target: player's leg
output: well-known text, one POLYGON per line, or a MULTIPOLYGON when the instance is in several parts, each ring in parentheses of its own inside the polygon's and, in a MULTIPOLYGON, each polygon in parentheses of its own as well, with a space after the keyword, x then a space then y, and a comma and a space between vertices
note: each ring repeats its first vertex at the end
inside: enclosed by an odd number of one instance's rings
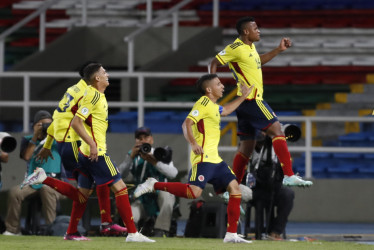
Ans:
POLYGON ((189 183, 171 182, 159 182, 154 178, 149 178, 143 183, 138 185, 134 192, 134 197, 136 198, 146 193, 154 192, 154 190, 159 190, 168 192, 176 196, 189 199, 194 199, 200 197, 203 190, 206 184, 209 180, 211 175, 214 174, 215 169, 209 168, 212 163, 201 162, 193 165, 189 173, 189 183))
POLYGON ((64 237, 65 240, 69 240, 84 241, 89 239, 81 235, 78 229, 78 224, 82 217, 85 211, 87 204, 88 197, 92 194, 93 190, 93 181, 92 177, 90 177, 88 173, 84 173, 84 170, 80 169, 82 170, 78 171, 77 170, 78 190, 81 195, 81 201, 77 202, 78 201, 73 201, 71 216, 68 228, 66 233, 64 237))
POLYGON ((238 134, 240 141, 238 150, 234 156, 233 165, 233 170, 236 176, 239 184, 241 182, 246 171, 248 163, 254 149, 256 142, 255 140, 256 136, 256 129, 252 125, 253 120, 256 119, 251 112, 252 112, 253 106, 257 106, 251 101, 245 101, 237 108, 236 113, 238 120, 238 134))
POLYGON ((216 164, 216 172, 213 179, 209 183, 213 184, 215 191, 219 190, 223 187, 225 187, 229 193, 229 199, 227 207, 227 231, 224 240, 224 244, 229 242, 234 243, 251 243, 243 239, 237 235, 237 230, 240 213, 241 191, 237 182, 236 177, 233 172, 225 162, 220 162, 222 163, 216 164))
POLYGON ((137 231, 133 218, 131 207, 129 200, 127 187, 121 178, 120 174, 118 172, 118 180, 111 186, 111 190, 115 193, 116 205, 121 218, 126 226, 127 227, 128 235, 125 242, 147 242, 151 243, 155 241, 148 238, 137 231))
POLYGON ((241 183, 246 171, 248 163, 254 149, 254 148, 256 141, 252 139, 242 139, 244 140, 240 140, 240 142, 238 150, 234 157, 233 164, 233 170, 237 178, 239 184, 240 183, 241 183))
POLYGON ((117 209, 123 221, 127 228, 128 234, 126 241, 131 242, 156 242, 153 240, 149 239, 137 231, 133 218, 131 207, 129 200, 128 194, 128 190, 120 175, 117 168, 108 155, 102 155, 98 157, 98 161, 91 162, 89 159, 80 153, 79 156, 79 161, 90 173, 94 180, 97 185, 110 185, 110 189, 114 192, 115 196, 116 204, 117 209))
POLYGON ((284 134, 281 128, 279 121, 275 121, 266 131, 266 134, 272 139, 272 143, 274 151, 278 158, 280 162, 285 176, 283 182, 284 185, 291 186, 311 186, 313 183, 309 181, 302 180, 300 177, 295 175, 292 169, 292 162, 290 152, 289 153, 287 142, 284 134))
POLYGON ((279 121, 275 121, 266 131, 266 133, 272 140, 272 142, 275 154, 276 154, 281 164, 283 171, 284 175, 290 176, 294 175, 292 168, 292 165, 291 156, 289 152, 288 147, 285 136, 281 129, 281 125, 280 125, 279 121))

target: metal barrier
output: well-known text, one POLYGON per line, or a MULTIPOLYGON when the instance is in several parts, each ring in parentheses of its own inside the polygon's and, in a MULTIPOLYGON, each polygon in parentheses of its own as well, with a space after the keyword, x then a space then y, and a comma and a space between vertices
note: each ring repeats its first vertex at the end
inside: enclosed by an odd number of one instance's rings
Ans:
MULTIPOLYGON (((131 73, 127 72, 109 72, 110 78, 122 79, 123 78, 137 78, 138 101, 128 102, 108 102, 110 108, 119 107, 128 107, 137 108, 138 112, 138 126, 144 126, 144 108, 170 108, 168 107, 189 109, 193 106, 194 102, 146 102, 144 98, 145 78, 197 78, 206 72, 135 72, 131 73)), ((279 117, 280 121, 297 122, 305 122, 305 146, 297 146, 289 148, 291 152, 305 152, 306 178, 312 178, 312 152, 335 152, 374 153, 374 148, 364 147, 312 147, 312 122, 374 122, 374 117, 324 117, 292 116, 286 116, 284 117, 279 117)), ((23 96, 23 101, 0 101, 0 107, 18 107, 23 108, 23 132, 29 132, 30 111, 30 107, 56 107, 58 102, 44 101, 30 101, 30 78, 78 78, 77 72, 6 72, 0 74, 0 78, 6 77, 23 78, 23 87, 24 91, 23 96)), ((234 151, 238 148, 231 146, 220 146, 219 151, 234 151)), ((231 73, 220 73, 219 76, 222 79, 232 77, 231 73)), ((222 121, 236 121, 236 117, 222 117, 222 121)))

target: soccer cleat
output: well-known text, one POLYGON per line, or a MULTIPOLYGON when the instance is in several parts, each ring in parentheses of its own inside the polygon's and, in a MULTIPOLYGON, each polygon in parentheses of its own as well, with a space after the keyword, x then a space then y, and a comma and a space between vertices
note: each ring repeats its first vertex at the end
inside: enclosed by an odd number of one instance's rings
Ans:
POLYGON ((82 241, 89 241, 90 239, 84 236, 83 236, 77 231, 78 232, 71 234, 67 234, 67 232, 64 236, 64 240, 82 241))
POLYGON ((305 187, 313 185, 314 184, 310 181, 307 181, 303 180, 300 176, 296 175, 289 176, 285 175, 283 179, 283 185, 288 186, 301 186, 305 187))
POLYGON ((21 190, 24 186, 28 185, 30 185, 41 184, 47 177, 47 176, 43 168, 36 168, 36 170, 30 175, 25 179, 21 185, 21 190))
POLYGON ((126 238, 126 242, 145 242, 152 243, 156 241, 151 239, 150 239, 147 237, 138 232, 134 233, 129 233, 127 237, 126 238))
POLYGON ((146 193, 149 193, 154 192, 154 184, 158 181, 154 178, 150 177, 143 183, 138 185, 134 192, 134 197, 137 198, 146 193))
POLYGON ((236 233, 234 233, 226 232, 225 238, 224 238, 223 242, 226 243, 252 243, 252 241, 249 241, 242 238, 236 233))
POLYGON ((100 234, 104 236, 118 236, 123 235, 127 232, 127 228, 126 227, 122 227, 116 224, 112 223, 105 225, 100 225, 100 234))

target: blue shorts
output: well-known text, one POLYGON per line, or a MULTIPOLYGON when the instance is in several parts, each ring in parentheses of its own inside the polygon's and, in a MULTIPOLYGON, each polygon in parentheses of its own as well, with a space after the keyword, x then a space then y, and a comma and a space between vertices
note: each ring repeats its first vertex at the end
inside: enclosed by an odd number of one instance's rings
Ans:
POLYGON ((79 161, 79 165, 78 169, 81 174, 78 180, 78 186, 80 187, 89 189, 92 188, 94 182, 98 185, 111 185, 115 183, 121 179, 121 176, 115 164, 111 161, 110 157, 106 154, 98 157, 98 162, 94 161, 92 162, 85 156, 80 152, 78 157, 79 161))
POLYGON ((237 133, 241 140, 255 139, 260 130, 265 131, 274 123, 279 120, 278 119, 274 112, 271 108, 265 101, 255 100, 246 100, 239 105, 238 109, 237 107, 236 113, 238 120, 238 133, 237 133))
POLYGON ((226 190, 228 185, 232 180, 236 180, 236 176, 230 167, 223 161, 220 163, 216 163, 202 162, 197 164, 193 166, 189 173, 189 184, 197 186, 204 190, 206 183, 212 184, 216 192, 221 192, 223 188, 226 190))
POLYGON ((78 150, 81 143, 80 141, 77 141, 73 142, 58 142, 57 145, 58 151, 61 157, 62 164, 64 168, 66 175, 67 179, 76 179, 77 177, 75 173, 74 174, 75 171, 78 167, 78 158, 79 150, 78 150))

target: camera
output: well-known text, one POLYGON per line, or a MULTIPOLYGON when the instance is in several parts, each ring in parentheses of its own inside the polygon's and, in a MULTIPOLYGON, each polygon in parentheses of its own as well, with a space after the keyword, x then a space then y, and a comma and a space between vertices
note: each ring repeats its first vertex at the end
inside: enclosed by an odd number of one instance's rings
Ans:
POLYGON ((17 146, 17 142, 16 139, 9 134, 5 132, 0 132, 0 149, 4 152, 9 153, 13 151, 16 147, 17 146))
POLYGON ((144 143, 140 146, 139 151, 142 153, 146 153, 144 154, 151 152, 151 150, 152 146, 148 143, 144 143))
POLYGON ((172 149, 168 146, 164 147, 165 148, 160 147, 156 148, 153 154, 154 156, 157 160, 162 162, 166 164, 170 163, 172 159, 172 149))
POLYGON ((42 132, 45 134, 47 134, 47 130, 51 123, 42 123, 42 132))
POLYGON ((286 140, 290 141, 291 142, 295 142, 299 140, 301 136, 301 131, 299 127, 293 124, 281 124, 281 128, 284 134, 285 134, 286 140))

